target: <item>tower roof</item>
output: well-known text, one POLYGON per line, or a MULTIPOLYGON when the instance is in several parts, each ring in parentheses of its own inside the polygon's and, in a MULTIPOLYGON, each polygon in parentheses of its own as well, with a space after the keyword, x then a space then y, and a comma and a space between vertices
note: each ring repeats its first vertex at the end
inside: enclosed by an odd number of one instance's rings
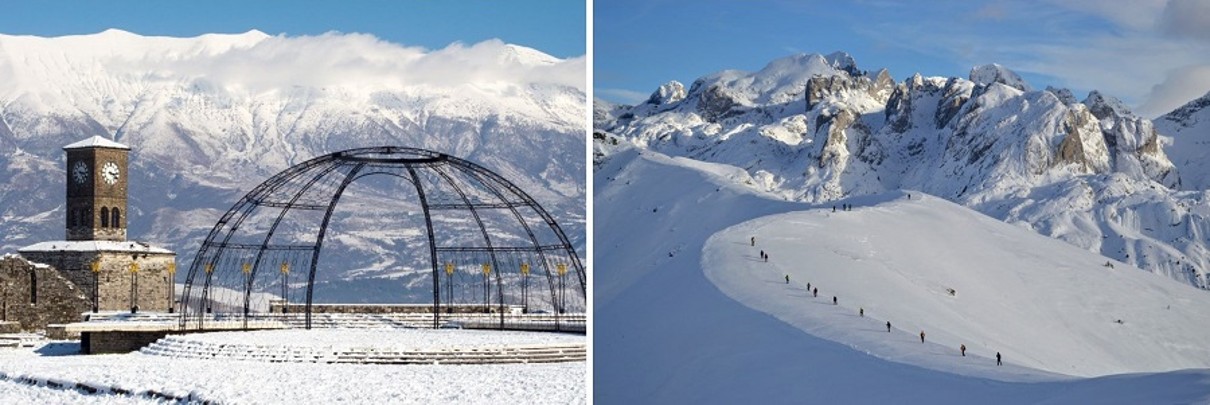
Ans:
POLYGON ((100 136, 92 136, 92 137, 67 145, 62 148, 65 150, 74 149, 93 148, 97 147, 106 148, 122 149, 129 150, 130 147, 105 138, 100 136))

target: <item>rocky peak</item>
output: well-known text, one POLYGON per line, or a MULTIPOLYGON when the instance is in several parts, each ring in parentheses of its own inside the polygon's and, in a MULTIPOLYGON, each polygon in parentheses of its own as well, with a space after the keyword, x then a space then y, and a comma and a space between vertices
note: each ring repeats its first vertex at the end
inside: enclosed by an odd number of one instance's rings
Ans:
POLYGON ((1056 88, 1048 85, 1045 91, 1049 92, 1057 97, 1063 104, 1068 105, 1075 104, 1079 102, 1075 97, 1073 93, 1069 89, 1063 88, 1056 88))
POLYGON ((1160 119, 1174 122, 1183 126, 1188 126, 1194 123, 1189 122, 1189 119, 1210 106, 1210 91, 1200 98, 1193 100, 1163 116, 1160 119))
POLYGON ((949 78, 944 87, 944 92, 942 97, 939 101, 934 119, 935 127, 940 129, 946 126, 961 110, 963 106, 972 96, 972 88, 969 83, 963 83, 959 78, 949 78))
POLYGON ((1000 83, 1017 89, 1026 92, 1031 91, 1030 86, 1016 73, 998 64, 979 65, 972 68, 969 75, 969 80, 979 84, 983 84, 1000 83))
POLYGON ((853 57, 845 52, 839 51, 830 54, 824 57, 830 66, 837 70, 843 71, 847 73, 851 76, 862 76, 863 72, 859 70, 853 57))
POLYGON ((652 93, 645 103, 660 106, 670 105, 685 99, 687 94, 686 90, 682 84, 674 80, 660 86, 657 90, 652 93))
POLYGON ((1098 91, 1092 90, 1083 102, 1094 116, 1101 120, 1108 118, 1125 117, 1133 117, 1135 116, 1121 101, 1114 97, 1102 94, 1098 91))
MULTIPOLYGON (((735 99, 718 84, 714 84, 699 92, 696 108, 697 112, 708 122, 716 122, 722 119, 738 114, 734 109, 740 105, 735 99)), ((700 83, 695 83, 694 90, 698 90, 700 83)))
POLYGON ((847 75, 843 75, 823 76, 817 75, 808 80, 806 87, 806 96, 807 108, 810 109, 826 97, 845 91, 853 89, 853 83, 847 75))

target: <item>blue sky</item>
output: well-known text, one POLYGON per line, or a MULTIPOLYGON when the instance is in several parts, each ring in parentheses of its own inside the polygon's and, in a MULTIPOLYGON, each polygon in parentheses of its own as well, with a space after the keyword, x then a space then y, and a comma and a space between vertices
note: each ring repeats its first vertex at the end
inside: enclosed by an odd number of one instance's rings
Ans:
POLYGON ((244 0, 169 1, 155 0, 135 1, 127 0, 81 1, 50 0, 5 3, 0 18, 0 33, 51 36, 96 33, 112 27, 144 35, 194 36, 206 33, 240 33, 255 29, 271 34, 315 35, 330 31, 368 33, 386 41, 438 50, 457 40, 469 44, 493 38, 537 49, 560 58, 583 56, 586 52, 586 7, 584 2, 555 0, 465 1, 392 1, 244 0))
POLYGON ((840 49, 853 55, 862 69, 888 68, 897 81, 919 72, 927 76, 966 76, 973 65, 997 62, 1019 73, 1036 88, 1068 87, 1081 99, 1093 88, 1120 98, 1148 118, 1161 114, 1210 91, 1210 0, 1055 0, 1011 1, 775 0, 730 1, 716 0, 597 0, 594 6, 594 96, 612 101, 631 103, 642 100, 664 81, 677 80, 687 85, 698 77, 725 69, 758 70, 773 59, 801 52, 826 54, 840 49))

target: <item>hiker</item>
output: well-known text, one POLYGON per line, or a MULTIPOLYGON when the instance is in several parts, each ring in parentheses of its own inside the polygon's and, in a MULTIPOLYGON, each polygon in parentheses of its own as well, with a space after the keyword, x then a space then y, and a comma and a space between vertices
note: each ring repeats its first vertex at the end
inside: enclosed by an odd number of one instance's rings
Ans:
POLYGON ((753 247, 755 246, 755 238, 756 237, 752 236, 750 242, 753 247))
POLYGON ((816 297, 818 296, 818 289, 816 286, 813 291, 813 296, 816 297))
POLYGON ((888 320, 886 324, 887 331, 888 333, 891 332, 892 325, 891 324, 888 320))
POLYGON ((912 194, 908 193, 908 199, 911 200, 911 195, 912 194))
POLYGON ((966 348, 964 344, 960 345, 960 351, 962 356, 965 357, 965 354, 966 348))
POLYGON ((863 308, 859 308, 859 315, 860 317, 864 317, 864 310, 863 308))
POLYGON ((921 342, 924 343, 925 341, 925 332, 922 330, 920 333, 921 342))
POLYGON ((997 366, 1002 366, 1001 355, 998 351, 996 354, 997 364, 997 366))
POLYGON ((837 303, 838 300, 836 296, 835 297, 834 295, 833 300, 834 305, 837 305, 838 301, 837 303))
POLYGON ((790 280, 790 276, 788 275, 789 274, 785 275, 786 284, 789 284, 790 280))
POLYGON ((811 283, 809 282, 806 287, 809 292, 811 289, 811 283))
POLYGON ((768 262, 768 258, 769 258, 768 254, 764 254, 764 262, 768 262))

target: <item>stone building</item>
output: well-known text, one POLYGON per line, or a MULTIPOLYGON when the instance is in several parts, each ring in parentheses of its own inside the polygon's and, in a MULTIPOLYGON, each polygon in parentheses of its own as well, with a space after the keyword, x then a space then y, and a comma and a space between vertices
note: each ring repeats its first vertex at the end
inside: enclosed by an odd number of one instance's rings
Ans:
MULTIPOLYGON (((175 253, 141 242, 127 241, 127 167, 129 147, 99 136, 95 136, 63 147, 67 154, 66 187, 65 240, 41 242, 19 249, 19 254, 29 265, 15 264, 15 258, 8 258, 5 274, 26 272, 33 275, 21 285, 0 283, 0 305, 22 305, 35 291, 50 300, 83 294, 88 304, 83 310, 102 311, 169 311, 173 306, 173 278, 175 271, 175 253), (57 277, 37 277, 39 273, 57 274, 57 277)), ((52 304, 33 306, 20 320, 23 327, 46 325, 45 319, 58 319, 61 314, 48 314, 39 308, 51 311, 52 304)), ((83 311, 76 313, 74 319, 55 320, 51 323, 72 322, 80 319, 83 311)), ((61 311, 76 304, 63 303, 52 311, 61 311)), ((6 281, 9 275, 0 275, 6 281)))
POLYGON ((95 241, 55 241, 36 244, 19 249, 21 256, 33 262, 49 265, 57 270, 87 295, 93 307, 100 311, 126 311, 136 308, 145 311, 168 312, 174 301, 169 289, 172 284, 170 274, 175 261, 175 254, 171 251, 137 242, 95 241))
POLYGON ((16 322, 22 330, 33 330, 44 329, 47 324, 71 322, 77 321, 82 313, 91 309, 91 302, 83 291, 64 277, 55 269, 47 265, 34 263, 15 255, 0 256, 0 322, 16 322))

